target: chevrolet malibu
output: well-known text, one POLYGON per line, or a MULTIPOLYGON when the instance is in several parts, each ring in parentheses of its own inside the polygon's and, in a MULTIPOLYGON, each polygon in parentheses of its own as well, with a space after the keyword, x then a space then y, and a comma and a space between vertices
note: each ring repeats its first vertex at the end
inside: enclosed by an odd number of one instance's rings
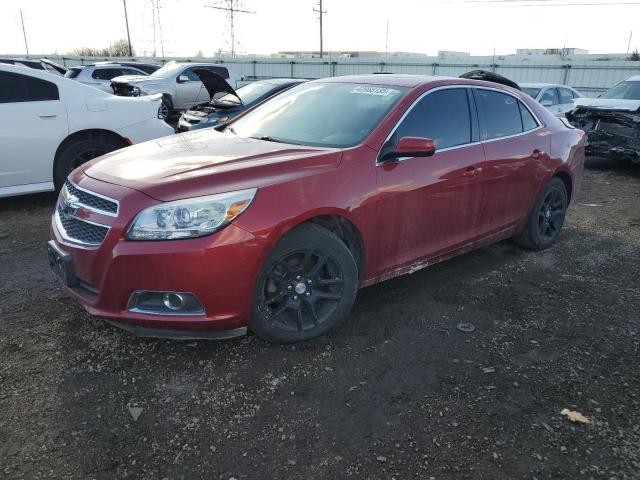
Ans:
POLYGON ((508 238, 529 249, 543 250, 558 241, 568 205, 575 198, 582 175, 584 155, 583 133, 564 124, 526 94, 499 84, 474 80, 417 76, 373 75, 324 79, 299 85, 216 130, 203 130, 144 143, 95 159, 72 172, 61 192, 53 217, 48 252, 51 268, 64 280, 68 291, 88 311, 138 335, 183 338, 222 338, 243 334, 249 329, 268 341, 291 342, 305 340, 327 332, 348 316, 359 288, 420 269, 456 255, 508 238))

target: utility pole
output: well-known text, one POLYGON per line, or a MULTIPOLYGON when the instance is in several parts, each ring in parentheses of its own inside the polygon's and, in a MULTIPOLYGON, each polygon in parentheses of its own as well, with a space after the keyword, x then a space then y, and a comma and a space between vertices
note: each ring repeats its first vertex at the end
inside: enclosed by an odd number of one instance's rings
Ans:
POLYGON ((387 20, 386 23, 386 29, 385 48, 385 57, 388 57, 388 47, 389 29, 389 20, 387 20))
POLYGON ((323 9, 323 2, 322 0, 318 0, 318 8, 314 7, 313 11, 318 13, 319 15, 320 38, 320 58, 323 58, 323 14, 327 14, 327 11, 323 9))
POLYGON ((25 29, 23 15, 22 9, 19 9, 20 13, 21 21, 23 32, 24 39, 26 52, 26 56, 28 59, 29 55, 29 51, 27 41, 26 31, 25 29))
POLYGON ((128 20, 127 9, 126 0, 123 0, 125 19, 127 34, 128 43, 129 55, 131 57, 133 56, 131 43, 130 36, 128 20))
POLYGON ((236 13, 245 13, 254 14, 254 11, 247 10, 242 7, 237 0, 221 0, 223 1, 216 4, 210 5, 206 5, 206 7, 224 11, 228 13, 227 14, 230 26, 231 44, 231 53, 232 57, 235 57, 235 32, 234 17, 236 13))
MULTIPOLYGON (((626 53, 628 57, 630 49, 630 48, 632 37, 633 31, 634 30, 630 31, 629 39, 628 42, 627 51, 626 53)), ((25 44, 26 42, 26 37, 25 39, 25 44)))
POLYGON ((162 58, 164 63, 165 56, 163 40, 161 23, 160 12, 161 7, 160 4, 160 0, 155 0, 155 4, 157 17, 158 31, 161 49, 162 58))

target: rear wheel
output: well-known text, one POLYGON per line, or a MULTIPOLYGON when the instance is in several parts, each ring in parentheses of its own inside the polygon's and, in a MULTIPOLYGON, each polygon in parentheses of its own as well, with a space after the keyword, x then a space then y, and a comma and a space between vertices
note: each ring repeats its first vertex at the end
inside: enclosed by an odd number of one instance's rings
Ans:
POLYGON ((118 141, 116 138, 103 137, 105 138, 88 139, 84 139, 76 141, 64 147, 56 159, 54 169, 54 185, 56 190, 60 190, 69 174, 75 169, 81 165, 97 157, 126 146, 123 140, 118 141))
POLYGON ((525 231, 513 239, 516 243, 523 247, 535 250, 540 250, 548 248, 558 240, 564 221, 568 204, 568 197, 566 187, 563 181, 558 178, 553 178, 546 186, 542 193, 539 197, 530 215, 525 231))
POLYGON ((165 94, 162 98, 161 104, 158 111, 158 118, 167 121, 168 118, 173 110, 172 100, 167 96, 165 94))
POLYGON ((250 327, 256 334, 268 341, 287 343, 305 340, 324 334, 345 318, 352 308, 358 289, 359 277, 355 259, 347 247, 336 235, 318 225, 306 224, 293 230, 280 240, 265 262, 256 282, 250 327))

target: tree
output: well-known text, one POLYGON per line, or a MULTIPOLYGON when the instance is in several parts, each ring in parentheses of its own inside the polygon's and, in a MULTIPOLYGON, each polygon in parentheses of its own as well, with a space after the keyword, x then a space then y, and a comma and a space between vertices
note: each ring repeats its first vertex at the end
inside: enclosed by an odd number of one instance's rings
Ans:
POLYGON ((203 51, 202 50, 198 50, 195 54, 195 57, 200 58, 200 57, 204 57, 203 51))
POLYGON ((635 61, 640 61, 640 53, 637 48, 636 48, 628 58, 628 60, 635 61))
MULTIPOLYGON (((74 50, 68 53, 70 55, 83 57, 87 56, 100 57, 129 57, 129 50, 128 41, 125 39, 119 39, 111 44, 108 48, 93 48, 85 47, 74 50)), ((132 47, 132 56, 135 56, 135 51, 132 47)))

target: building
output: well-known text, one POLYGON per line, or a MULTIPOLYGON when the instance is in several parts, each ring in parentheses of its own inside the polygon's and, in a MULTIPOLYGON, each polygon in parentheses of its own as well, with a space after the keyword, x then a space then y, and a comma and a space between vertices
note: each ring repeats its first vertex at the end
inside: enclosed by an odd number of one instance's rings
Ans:
POLYGON ((516 56, 534 56, 551 55, 566 56, 581 55, 585 55, 589 53, 589 51, 585 49, 573 48, 569 48, 566 47, 562 48, 532 49, 516 49, 516 56))
POLYGON ((441 50, 443 51, 438 51, 438 58, 449 58, 470 57, 470 53, 469 52, 465 52, 453 51, 441 50))

